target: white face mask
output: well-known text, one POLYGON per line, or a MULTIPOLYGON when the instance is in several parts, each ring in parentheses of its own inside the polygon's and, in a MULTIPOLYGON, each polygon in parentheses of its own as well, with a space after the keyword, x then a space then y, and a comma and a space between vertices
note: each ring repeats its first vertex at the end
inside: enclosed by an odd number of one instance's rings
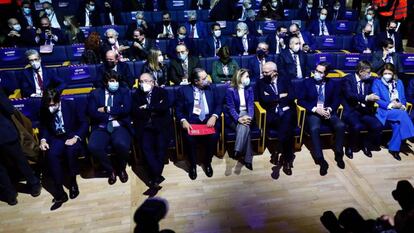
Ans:
POLYGON ((69 26, 69 24, 65 19, 63 23, 65 26, 69 26))
POLYGON ((382 75, 384 76, 382 77, 384 81, 389 82, 393 77, 393 76, 389 74, 384 74, 386 75, 382 75))
POLYGON ((314 75, 314 79, 319 82, 320 81, 324 78, 323 77, 319 72, 315 72, 314 75))
POLYGON ((340 6, 336 6, 335 5, 334 10, 339 10, 340 8, 340 6))
POLYGON ((58 111, 59 107, 59 105, 52 105, 54 106, 49 106, 49 110, 51 114, 52 112, 52 114, 58 111))
POLYGON ((300 50, 300 45, 298 44, 294 44, 296 45, 293 45, 292 51, 296 53, 300 50))
POLYGON ((16 24, 12 26, 14 28, 12 29, 18 32, 21 30, 21 25, 20 24, 16 24))
POLYGON ((112 45, 114 45, 116 42, 115 38, 108 38, 108 42, 112 45))
POLYGON ((244 35, 244 31, 237 31, 237 37, 243 37, 244 35))
POLYGON ((159 55, 157 59, 159 63, 162 63, 164 61, 164 57, 161 55, 159 55))
POLYGON ((387 53, 395 53, 395 48, 390 49, 386 50, 389 52, 387 53))
POLYGON ((308 4, 307 7, 308 8, 312 8, 314 6, 312 4, 308 4))
POLYGON ((137 19, 137 24, 140 25, 141 25, 143 20, 141 19, 137 19))
POLYGON ((253 6, 250 4, 245 4, 245 8, 248 9, 249 9, 253 6))
POLYGON ((45 11, 47 15, 50 15, 54 12, 50 9, 45 9, 45 11))
POLYGON ((249 86, 250 82, 250 78, 248 77, 246 77, 241 80, 241 84, 245 87, 249 86))
POLYGON ((326 19, 326 15, 320 15, 320 20, 323 21, 326 19))
POLYGON ((152 90, 152 85, 151 85, 147 83, 143 83, 140 85, 142 90, 147 93, 148 92, 152 90))
POLYGON ((273 8, 276 8, 278 6, 278 2, 273 2, 272 5, 273 8))
POLYGON ((114 92, 118 90, 119 86, 119 82, 115 81, 116 82, 108 82, 108 89, 110 92, 114 92))
POLYGON ((34 61, 30 63, 33 69, 38 70, 41 66, 41 62, 39 61, 34 61))
POLYGON ((214 33, 215 38, 216 37, 220 37, 221 35, 221 30, 215 30, 214 33))
POLYGON ((178 34, 178 38, 182 40, 185 39, 186 35, 180 34, 178 34))
POLYGON ((90 11, 94 11, 95 10, 95 6, 93 5, 89 5, 88 10, 90 11))

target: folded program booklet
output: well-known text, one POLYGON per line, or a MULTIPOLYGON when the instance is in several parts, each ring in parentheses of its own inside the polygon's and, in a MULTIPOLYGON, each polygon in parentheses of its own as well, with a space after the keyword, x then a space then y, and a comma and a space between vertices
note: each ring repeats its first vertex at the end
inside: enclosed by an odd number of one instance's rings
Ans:
POLYGON ((215 132, 215 128, 213 127, 207 127, 207 125, 203 124, 191 124, 192 130, 191 129, 189 135, 196 136, 200 136, 214 134, 215 132))

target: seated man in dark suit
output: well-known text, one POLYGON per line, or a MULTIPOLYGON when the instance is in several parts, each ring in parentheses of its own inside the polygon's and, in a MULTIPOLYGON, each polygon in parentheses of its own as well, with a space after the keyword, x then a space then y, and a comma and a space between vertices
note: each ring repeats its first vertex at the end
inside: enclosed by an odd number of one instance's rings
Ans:
MULTIPOLYGON (((298 24, 294 23, 289 26, 289 32, 291 36, 297 36, 299 39, 300 45, 300 49, 303 49, 304 44, 308 44, 311 48, 313 51, 315 48, 315 44, 313 38, 310 34, 309 32, 301 30, 298 24)), ((289 39, 287 38, 286 44, 287 44, 289 39)))
POLYGON ((61 99, 60 93, 54 89, 45 90, 42 100, 40 123, 40 149, 45 152, 48 170, 49 170, 55 185, 55 192, 52 194, 54 198, 51 210, 55 210, 68 200, 68 196, 63 188, 64 175, 64 169, 61 164, 62 157, 67 160, 70 186, 69 191, 69 195, 72 200, 79 195, 79 190, 76 179, 76 175, 80 172, 77 162, 77 157, 82 151, 82 147, 85 141, 88 128, 88 121, 86 117, 86 106, 78 105, 72 100, 67 100, 61 99))
POLYGON ((165 178, 161 175, 164 167, 164 161, 166 156, 168 143, 168 132, 170 120, 168 101, 166 91, 162 88, 155 85, 154 77, 148 73, 144 73, 139 77, 140 87, 132 96, 132 111, 135 130, 136 138, 144 156, 149 169, 148 173, 149 177, 149 187, 158 187, 165 178))
POLYGON ((169 81, 173 83, 175 85, 185 85, 189 84, 189 77, 194 68, 200 68, 201 66, 199 58, 194 56, 189 56, 189 52, 187 48, 184 44, 177 45, 176 49, 177 55, 177 57, 179 58, 171 59, 169 69, 169 81))
POLYGON ((190 9, 195 10, 203 10, 203 9, 205 10, 210 9, 210 0, 190 0, 189 6, 190 4, 190 9))
POLYGON ((104 74, 105 87, 100 87, 94 90, 89 94, 88 101, 88 110, 91 126, 91 134, 89 138, 88 148, 90 152, 100 163, 105 172, 109 173, 108 184, 113 185, 117 180, 116 175, 118 175, 122 183, 128 182, 128 175, 125 170, 129 157, 129 153, 131 142, 131 121, 130 117, 131 105, 131 98, 129 89, 119 86, 120 79, 118 74, 113 71, 109 71, 104 74), (107 154, 108 145, 111 145, 112 149, 116 154, 115 156, 116 164, 112 165, 111 161, 107 154))
POLYGON ((269 46, 265 42, 261 42, 260 44, 259 42, 256 52, 256 56, 249 59, 248 64, 248 68, 250 77, 252 82, 254 83, 258 81, 259 79, 263 78, 263 67, 265 63, 270 61, 270 58, 268 57, 269 51, 269 46))
POLYGON ((36 29, 35 41, 36 45, 63 45, 66 43, 66 39, 64 35, 60 29, 51 27, 50 20, 46 17, 42 17, 40 20, 40 27, 36 29))
POLYGON ((403 52, 403 47, 402 38, 400 33, 396 31, 397 29, 397 22, 393 20, 392 20, 387 23, 386 31, 382 32, 376 37, 377 39, 377 48, 381 48, 381 41, 388 38, 393 40, 393 44, 395 49, 395 52, 399 52, 397 53, 403 52))
POLYGON ((294 156, 293 150, 294 146, 294 130, 296 126, 295 113, 294 94, 291 88, 290 80, 279 76, 277 72, 277 65, 273 62, 267 62, 263 67, 263 78, 259 80, 257 84, 258 98, 261 105, 267 112, 267 118, 266 120, 268 127, 273 128, 278 130, 279 139, 282 156, 279 161, 277 152, 271 150, 272 160, 276 165, 279 164, 283 166, 283 171, 288 175, 292 174, 292 167, 294 156))
POLYGON ((179 45, 182 44, 186 45, 187 49, 189 50, 189 54, 192 56, 198 56, 198 53, 195 45, 192 39, 188 37, 188 34, 185 26, 180 26, 177 31, 177 37, 170 39, 168 45, 167 50, 167 54, 170 59, 173 58, 177 58, 176 48, 178 44, 179 45))
POLYGON ((243 21, 243 22, 248 18, 247 13, 250 9, 253 9, 252 6, 251 0, 243 0, 241 6, 236 6, 234 9, 234 19, 239 21, 243 21))
POLYGON ((233 0, 215 0, 217 1, 212 1, 210 6, 209 19, 211 21, 230 21, 234 19, 234 15, 235 3, 237 3, 233 0))
POLYGON ((362 31, 366 24, 370 24, 372 27, 371 36, 378 35, 380 32, 380 26, 379 21, 376 17, 375 15, 375 11, 373 8, 369 8, 371 9, 368 9, 366 14, 365 17, 360 20, 358 24, 357 29, 356 31, 358 32, 362 31))
POLYGON ((119 55, 118 55, 112 50, 108 50, 106 53, 105 60, 104 64, 98 69, 97 74, 98 79, 96 80, 95 81, 94 86, 97 87, 101 87, 103 86, 103 82, 102 77, 104 77, 104 73, 109 72, 107 71, 112 71, 116 72, 119 76, 119 81, 121 86, 124 87, 128 88, 132 88, 135 82, 135 80, 131 71, 128 65, 124 62, 119 61, 119 55))
POLYGON ((357 66, 355 74, 349 74, 344 78, 343 93, 344 97, 342 101, 342 104, 344 108, 343 117, 344 121, 349 127, 350 133, 349 137, 350 141, 349 146, 346 148, 345 153, 351 160, 353 156, 353 151, 355 151, 362 147, 362 151, 366 156, 371 157, 372 155, 371 150, 377 150, 380 145, 382 126, 380 121, 375 116, 374 104, 379 98, 376 94, 372 92, 371 88, 373 80, 370 75, 371 71, 371 66, 369 62, 365 61, 360 61, 357 66), (366 128, 368 128, 368 134, 363 139, 361 144, 361 137, 360 132, 366 128))
POLYGON ((373 71, 378 73, 383 67, 386 63, 389 63, 394 64, 396 72, 401 73, 402 73, 403 69, 402 64, 401 64, 399 55, 395 52, 395 49, 394 44, 392 39, 388 38, 387 38, 382 41, 380 45, 382 49, 382 51, 377 51, 373 54, 372 61, 372 65, 373 71))
POLYGON ((137 28, 137 29, 133 31, 133 41, 134 41, 128 50, 129 60, 132 61, 146 60, 149 52, 149 50, 155 46, 155 44, 154 40, 147 38, 145 31, 141 28, 137 28))
POLYGON ((331 13, 328 18, 329 21, 336 22, 338 20, 344 20, 345 18, 345 14, 346 8, 345 4, 343 7, 339 1, 336 1, 333 5, 333 6, 330 10, 331 13))
POLYGON ((93 27, 100 26, 103 24, 102 23, 97 6, 95 2, 95 0, 89 0, 82 2, 79 4, 79 8, 76 16, 80 27, 93 27))
POLYGON ((255 53, 257 46, 257 38, 249 34, 249 30, 247 24, 243 22, 239 22, 236 27, 236 31, 237 37, 233 38, 232 44, 233 52, 232 54, 236 56, 237 55, 251 55, 255 53))
POLYGON ((370 35, 372 31, 372 27, 370 24, 366 24, 362 31, 355 35, 354 34, 353 41, 353 47, 355 52, 362 53, 368 53, 368 54, 372 53, 375 49, 375 37, 370 35))
POLYGON ((39 18, 46 17, 48 18, 50 22, 50 26, 53 28, 60 29, 62 29, 64 25, 63 22, 64 20, 63 15, 64 17, 63 12, 55 11, 55 10, 52 4, 52 1, 43 1, 42 6, 43 9, 39 12, 39 18))
POLYGON ((292 36, 289 40, 289 47, 281 51, 281 53, 279 54, 277 63, 279 68, 279 72, 282 77, 290 79, 294 79, 298 78, 299 79, 308 77, 307 63, 305 54, 300 49, 300 41, 298 37, 292 36))
POLYGON ((30 66, 23 71, 22 77, 19 78, 19 86, 21 91, 22 97, 41 97, 44 90, 50 88, 56 88, 59 92, 63 91, 66 85, 63 81, 59 79, 56 73, 43 66, 42 67, 40 55, 37 50, 29 49, 31 50, 27 50, 25 54, 30 66))
POLYGON ((100 4, 99 9, 102 9, 103 16, 102 21, 104 25, 122 25, 124 24, 121 13, 122 11, 122 2, 124 1, 112 0, 106 0, 102 1, 97 1, 98 4, 100 4))
POLYGON ((276 32, 275 34, 271 34, 267 36, 266 41, 269 46, 271 54, 280 54, 281 51, 286 48, 287 41, 287 27, 285 26, 279 26, 278 28, 277 26, 276 32))
POLYGON ((175 33, 176 32, 178 27, 177 26, 176 22, 171 21, 171 17, 169 12, 163 12, 162 18, 162 22, 158 23, 156 26, 155 30, 156 34, 156 38, 161 39, 171 39, 175 38, 174 32, 175 33))
POLYGON ((17 205, 17 193, 8 174, 8 170, 5 166, 4 159, 8 159, 14 162, 16 167, 14 169, 19 171, 27 181, 27 185, 30 189, 30 194, 35 197, 40 195, 41 187, 40 180, 35 175, 28 162, 20 145, 18 132, 11 118, 15 110, 12 104, 1 88, 0 89, 0 133, 3 137, 0 137, 0 152, 2 156, 0 158, 0 200, 4 200, 10 205, 17 205))
POLYGON ((308 23, 317 18, 318 13, 317 9, 313 7, 313 2, 312 0, 308 0, 306 5, 303 5, 302 8, 299 9, 298 14, 298 19, 302 20, 308 23))
POLYGON ((23 28, 30 29, 34 29, 37 25, 39 22, 38 15, 33 13, 35 12, 34 7, 32 7, 30 0, 23 0, 21 6, 16 15, 16 17, 21 24, 22 29, 23 28))
POLYGON ((196 11, 190 11, 186 14, 188 14, 188 22, 185 23, 185 26, 188 33, 188 37, 191 39, 196 39, 201 38, 203 39, 207 37, 208 35, 207 25, 203 22, 201 20, 197 20, 197 15, 196 11))
POLYGON ((334 35, 334 30, 331 24, 331 23, 326 20, 328 13, 327 9, 323 8, 319 11, 319 19, 315 20, 313 20, 309 26, 309 28, 308 30, 312 35, 317 36, 327 36, 334 35))
POLYGON ((216 150, 219 134, 220 125, 218 120, 221 115, 222 111, 223 100, 218 97, 215 89, 209 86, 208 75, 202 68, 195 68, 191 74, 190 79, 191 85, 182 86, 177 93, 176 112, 176 117, 181 123, 183 130, 183 136, 186 150, 190 163, 189 177, 193 180, 197 177, 196 165, 197 159, 197 149, 196 145, 201 143, 204 144, 203 150, 205 151, 204 160, 205 172, 208 177, 212 177, 213 173, 213 170, 211 166, 212 157, 216 150), (191 124, 205 124, 207 127, 214 128, 216 133, 202 136, 191 136, 190 132, 192 128, 191 124))
POLYGON ((302 106, 306 109, 306 127, 308 127, 311 136, 313 152, 317 164, 320 165, 320 175, 322 176, 326 175, 329 166, 325 159, 322 151, 320 135, 320 128, 322 124, 328 124, 335 134, 335 145, 334 152, 338 168, 345 169, 345 164, 343 160, 343 146, 345 131, 345 125, 339 118, 336 112, 341 102, 340 93, 341 89, 338 84, 333 81, 326 78, 328 71, 328 64, 324 62, 317 64, 314 74, 314 77, 304 80, 303 87, 298 99, 298 104, 302 106))
POLYGON ((9 30, 3 42, 3 46, 8 47, 26 47, 33 46, 34 44, 34 33, 32 29, 21 28, 23 27, 19 23, 16 18, 11 18, 8 20, 8 24, 9 30))
POLYGON ((217 53, 220 48, 224 46, 229 46, 227 40, 221 34, 221 28, 219 24, 214 22, 211 26, 211 35, 206 38, 205 37, 202 55, 204 57, 213 57, 217 56, 217 53))
POLYGON ((102 44, 101 48, 102 52, 102 55, 105 56, 106 52, 110 50, 114 51, 119 57, 121 61, 127 60, 128 56, 128 50, 130 47, 127 41, 122 41, 118 40, 119 34, 115 29, 110 28, 105 31, 105 37, 106 37, 102 44))

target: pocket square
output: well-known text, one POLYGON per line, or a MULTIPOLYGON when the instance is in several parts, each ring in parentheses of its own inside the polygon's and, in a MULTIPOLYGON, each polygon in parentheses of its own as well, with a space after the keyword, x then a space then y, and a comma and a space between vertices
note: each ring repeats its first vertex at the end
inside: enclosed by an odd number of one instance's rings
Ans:
POLYGON ((265 93, 264 91, 264 95, 267 96, 270 94, 266 92, 265 93))

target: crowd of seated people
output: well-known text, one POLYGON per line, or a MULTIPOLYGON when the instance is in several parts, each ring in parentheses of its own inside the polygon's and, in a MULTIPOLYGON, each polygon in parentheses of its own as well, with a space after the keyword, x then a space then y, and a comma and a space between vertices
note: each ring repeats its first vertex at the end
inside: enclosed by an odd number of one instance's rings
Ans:
MULTIPOLYGON (((360 61, 353 72, 341 80, 328 78, 330 71, 336 68, 325 62, 310 63, 306 54, 318 49, 313 37, 327 37, 336 35, 333 23, 344 18, 345 3, 340 1, 330 4, 325 1, 300 1, 304 25, 294 22, 276 27, 272 33, 264 33, 265 28, 259 28, 254 20, 281 20, 285 17, 282 10, 290 7, 277 0, 265 0, 258 4, 254 1, 244 0, 238 8, 230 0, 200 1, 193 1, 187 18, 181 25, 173 20, 171 12, 165 11, 164 1, 158 1, 156 6, 144 1, 134 7, 139 10, 162 9, 161 21, 156 23, 148 19, 148 13, 140 11, 134 14, 134 20, 123 35, 114 27, 103 28, 102 32, 90 32, 87 37, 81 27, 125 24, 121 16, 122 1, 98 1, 90 0, 81 5, 77 16, 56 12, 48 1, 42 4, 43 10, 37 15, 31 2, 24 0, 18 14, 9 19, 4 46, 31 47, 84 43, 85 48, 81 60, 81 64, 97 64, 97 74, 91 85, 94 89, 89 93, 83 116, 77 116, 61 98, 70 83, 42 63, 42 56, 37 49, 26 50, 27 65, 17 83, 23 98, 42 98, 42 109, 40 133, 40 148, 46 155, 56 189, 53 209, 58 208, 69 199, 62 185, 62 168, 57 165, 64 156, 69 162, 70 177, 69 198, 76 198, 79 194, 76 179, 78 146, 85 147, 108 176, 108 183, 112 185, 119 179, 124 183, 129 179, 125 170, 130 158, 131 144, 137 143, 148 165, 149 187, 158 187, 164 180, 162 173, 167 146, 166 123, 171 113, 165 88, 169 86, 178 86, 173 107, 176 119, 179 124, 189 165, 188 175, 193 180, 197 178, 197 163, 201 160, 207 177, 213 177, 212 157, 216 154, 216 146, 220 136, 223 116, 225 126, 236 132, 233 159, 239 159, 248 169, 253 170, 253 150, 250 142, 255 120, 254 101, 267 111, 266 120, 268 127, 278 131, 280 150, 271 151, 273 163, 280 164, 287 175, 292 175, 297 104, 306 110, 305 127, 309 132, 312 143, 312 153, 322 176, 326 175, 329 166, 323 155, 321 132, 326 125, 336 137, 334 149, 335 160, 339 168, 345 169, 344 155, 352 159, 354 152, 361 150, 369 157, 379 148, 382 129, 390 127, 393 133, 387 149, 398 161, 401 144, 414 136, 413 124, 407 111, 408 107, 403 82, 398 78, 403 68, 397 53, 403 50, 396 20, 389 20, 383 32, 377 24, 374 11, 368 10, 359 23, 353 46, 359 53, 373 53, 372 64, 368 61, 360 61), (193 125, 205 125, 214 132, 203 136, 194 136, 193 125), (210 23, 200 21, 196 10, 210 9, 210 23), (224 33, 227 28, 219 20, 236 20, 234 31, 224 33), (145 61, 140 71, 133 71, 127 62, 145 61), (210 69, 201 64, 200 57, 215 59, 210 69), (346 128, 350 131, 353 140, 346 144, 346 128), (239 64, 236 58, 249 56, 249 61, 239 64), (166 48, 159 48, 159 40, 168 40, 166 48), (89 124, 75 121, 77 117, 89 119, 89 124), (366 129, 376 138, 359 134, 366 129), (115 155, 112 159, 107 156, 108 146, 115 155), (203 147, 203 158, 195 145, 203 147), (253 9, 259 9, 257 17, 253 9), (340 115, 341 104, 344 115, 340 115), (373 72, 380 76, 375 79, 373 72), (90 132, 84 132, 90 126, 90 132)), ((17 201, 14 189, 9 185, 7 172, 0 176, 8 191, 7 202, 14 205, 17 201)), ((5 124, 10 122, 11 109, 4 107, 5 124)), ((408 100, 414 96, 414 83, 410 83, 407 93, 408 100)), ((10 141, 0 145, 0 150, 7 150, 10 141)), ((30 184, 37 185, 38 181, 27 175, 30 184)))

